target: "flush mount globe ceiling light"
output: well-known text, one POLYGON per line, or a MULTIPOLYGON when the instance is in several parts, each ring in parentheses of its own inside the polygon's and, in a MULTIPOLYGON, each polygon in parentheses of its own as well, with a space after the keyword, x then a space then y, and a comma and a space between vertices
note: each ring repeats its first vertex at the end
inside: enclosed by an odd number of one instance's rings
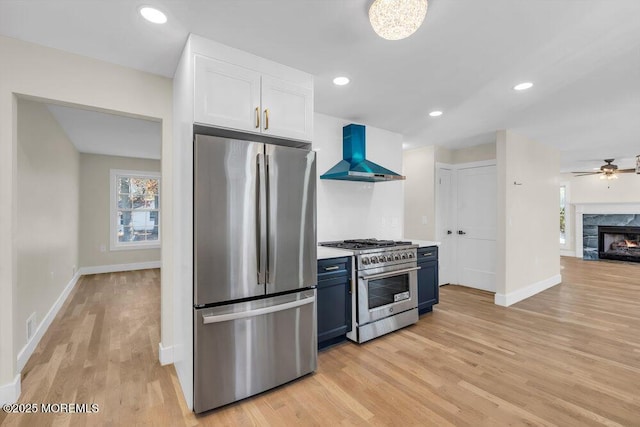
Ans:
POLYGON ((388 40, 399 40, 410 36, 420 27, 426 16, 428 4, 426 0, 375 0, 371 5, 369 11, 369 16, 370 22, 375 32, 381 37, 388 40))

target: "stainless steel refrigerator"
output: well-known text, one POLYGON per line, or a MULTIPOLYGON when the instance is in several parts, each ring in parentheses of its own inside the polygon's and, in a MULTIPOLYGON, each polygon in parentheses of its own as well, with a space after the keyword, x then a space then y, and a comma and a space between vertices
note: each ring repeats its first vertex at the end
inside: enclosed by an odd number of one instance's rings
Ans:
POLYGON ((317 364, 316 318, 315 289, 317 268, 316 253, 316 179, 315 154, 312 150, 218 136, 195 135, 194 145, 194 411, 200 413, 254 395, 315 371, 317 364))

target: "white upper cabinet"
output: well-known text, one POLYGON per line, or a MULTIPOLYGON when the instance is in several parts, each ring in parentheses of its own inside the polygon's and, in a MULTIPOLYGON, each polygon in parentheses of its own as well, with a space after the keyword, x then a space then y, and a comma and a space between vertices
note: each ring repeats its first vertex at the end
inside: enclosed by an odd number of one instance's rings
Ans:
POLYGON ((263 113, 262 128, 263 133, 281 137, 304 140, 311 140, 312 133, 313 92, 311 88, 267 76, 262 76, 262 109, 263 113))
POLYGON ((194 36, 192 36, 195 46, 193 54, 194 62, 194 73, 193 114, 195 123, 267 135, 275 137, 305 141, 311 141, 313 133, 313 79, 310 75, 283 65, 194 36))
POLYGON ((213 59, 196 55, 195 62, 194 122, 199 123, 251 132, 259 131, 260 99, 260 76, 258 72, 213 59))

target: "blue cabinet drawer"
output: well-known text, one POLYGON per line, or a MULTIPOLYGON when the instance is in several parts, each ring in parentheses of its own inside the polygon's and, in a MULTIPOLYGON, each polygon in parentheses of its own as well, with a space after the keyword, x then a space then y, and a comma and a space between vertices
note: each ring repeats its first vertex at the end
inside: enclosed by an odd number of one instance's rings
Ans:
POLYGON ((343 276, 349 276, 351 257, 342 257, 340 258, 334 258, 319 260, 317 265, 318 273, 318 281, 326 280, 334 277, 343 276))
POLYGON ((417 253, 417 261, 418 263, 430 261, 434 261, 438 260, 438 246, 431 246, 427 247, 418 248, 417 253))

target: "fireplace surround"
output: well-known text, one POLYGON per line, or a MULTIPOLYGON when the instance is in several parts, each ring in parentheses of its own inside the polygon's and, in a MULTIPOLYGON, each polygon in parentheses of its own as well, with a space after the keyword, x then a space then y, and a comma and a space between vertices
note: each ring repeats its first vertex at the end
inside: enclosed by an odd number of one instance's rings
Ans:
POLYGON ((565 251, 564 255, 569 255, 574 256, 588 260, 596 260, 600 259, 599 255, 598 238, 598 226, 615 226, 640 227, 640 203, 634 202, 627 203, 576 203, 572 205, 574 211, 573 246, 573 251, 565 251))
POLYGON ((598 226, 598 255, 600 259, 608 259, 637 262, 640 262, 640 227, 628 226, 598 226))

